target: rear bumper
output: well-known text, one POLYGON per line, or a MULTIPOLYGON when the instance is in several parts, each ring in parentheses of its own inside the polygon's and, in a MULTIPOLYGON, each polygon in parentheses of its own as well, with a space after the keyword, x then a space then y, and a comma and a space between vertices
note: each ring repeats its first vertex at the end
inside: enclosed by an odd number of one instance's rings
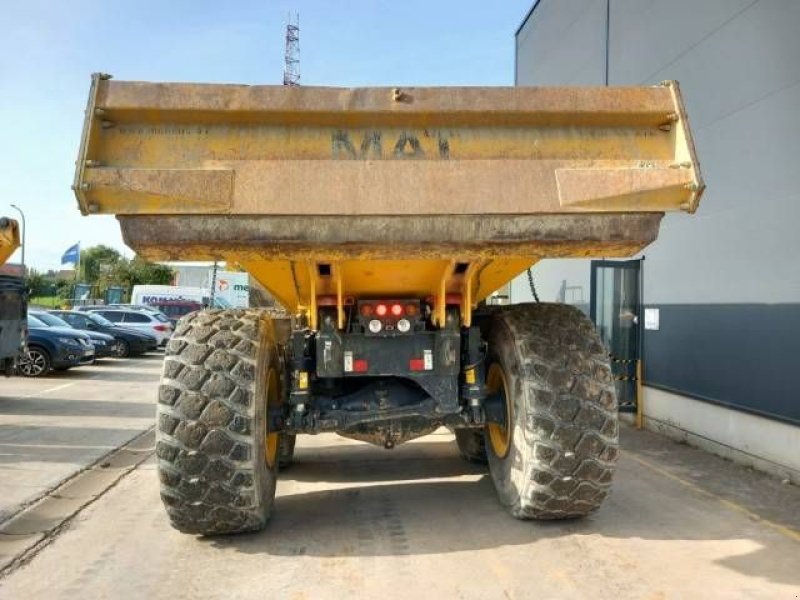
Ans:
POLYGON ((156 347, 162 346, 166 346, 167 343, 173 332, 148 332, 147 333, 155 337, 156 343, 156 347))
POLYGON ((388 447, 430 432, 439 425, 462 426, 464 422, 459 396, 459 383, 462 335, 460 331, 438 330, 395 335, 342 334, 332 331, 319 333, 315 339, 313 356, 306 356, 305 334, 296 332, 292 341, 292 368, 313 370, 318 381, 323 380, 334 385, 312 385, 307 388, 294 388, 290 394, 290 404, 305 406, 306 414, 294 413, 284 426, 291 433, 317 433, 325 431, 336 431, 348 436, 388 447))

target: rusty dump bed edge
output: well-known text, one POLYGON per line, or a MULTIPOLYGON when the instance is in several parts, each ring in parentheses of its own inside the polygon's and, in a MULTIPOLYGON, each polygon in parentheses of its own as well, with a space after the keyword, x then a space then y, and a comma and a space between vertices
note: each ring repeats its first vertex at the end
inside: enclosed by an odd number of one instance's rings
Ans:
POLYGON ((291 308, 306 306, 320 294, 439 293, 469 289, 470 301, 480 300, 542 257, 630 256, 654 240, 664 211, 696 211, 703 185, 677 83, 646 87, 606 88, 342 88, 119 82, 97 73, 92 80, 73 188, 83 214, 110 213, 118 215, 127 244, 150 259, 223 259, 241 264, 291 308))
POLYGON ((83 213, 149 214, 418 215, 693 211, 703 188, 677 86, 673 81, 657 87, 603 88, 378 88, 352 89, 115 82, 98 76, 93 79, 74 187, 83 213))

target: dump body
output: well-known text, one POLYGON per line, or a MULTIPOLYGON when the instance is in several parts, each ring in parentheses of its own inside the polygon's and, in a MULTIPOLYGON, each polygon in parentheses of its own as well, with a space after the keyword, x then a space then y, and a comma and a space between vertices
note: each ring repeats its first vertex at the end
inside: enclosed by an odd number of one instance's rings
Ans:
POLYGON ((3 265, 19 246, 19 229, 18 224, 15 220, 3 217, 0 217, 0 265, 3 265))
POLYGON ((543 257, 631 256, 654 240, 664 211, 695 211, 703 186, 677 84, 622 88, 338 88, 115 82, 105 75, 93 76, 74 187, 82 213, 117 213, 127 244, 148 258, 166 260, 222 259, 242 265, 290 310, 309 310, 313 325, 319 297, 335 297, 343 320, 342 298, 399 294, 436 298, 437 310, 443 311, 447 295, 458 295, 467 325, 471 307, 543 257))

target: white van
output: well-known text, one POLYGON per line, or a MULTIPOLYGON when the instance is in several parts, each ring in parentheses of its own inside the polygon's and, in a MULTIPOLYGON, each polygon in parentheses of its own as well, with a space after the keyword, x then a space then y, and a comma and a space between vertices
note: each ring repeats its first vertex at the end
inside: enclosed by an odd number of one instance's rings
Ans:
MULTIPOLYGON (((151 305, 166 301, 185 300, 197 302, 207 306, 210 304, 210 291, 206 289, 198 287, 189 287, 158 285, 137 285, 133 287, 131 298, 131 304, 151 305)), ((230 308, 231 306, 229 302, 223 298, 216 296, 214 300, 214 308, 230 308)))

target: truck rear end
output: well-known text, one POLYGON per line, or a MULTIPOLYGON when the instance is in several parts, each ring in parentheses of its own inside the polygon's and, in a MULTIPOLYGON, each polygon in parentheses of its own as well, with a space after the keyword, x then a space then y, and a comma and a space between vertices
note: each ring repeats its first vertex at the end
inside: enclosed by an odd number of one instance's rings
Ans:
MULTIPOLYGON (((0 273, 0 373, 9 376, 14 372, 17 360, 24 349, 26 333, 26 318, 27 296, 24 278, 0 273)), ((20 238, 19 226, 15 220, 0 216, 0 267, 4 264, 19 246, 20 238)))
POLYGON ((703 185, 677 83, 631 88, 332 88, 117 82, 94 75, 73 188, 83 214, 116 213, 127 245, 152 260, 221 260, 242 266, 278 299, 287 312, 240 310, 198 312, 183 319, 169 344, 159 396, 159 465, 164 503, 175 527, 187 532, 222 533, 259 529, 269 517, 279 464, 290 462, 296 435, 330 431, 390 448, 443 426, 452 428, 465 459, 487 461, 501 502, 518 518, 554 519, 581 516, 597 508, 608 493, 617 452, 616 400, 607 353, 590 322, 571 306, 540 304, 487 308, 481 301, 542 258, 634 255, 655 239, 664 211, 695 212, 703 185))

